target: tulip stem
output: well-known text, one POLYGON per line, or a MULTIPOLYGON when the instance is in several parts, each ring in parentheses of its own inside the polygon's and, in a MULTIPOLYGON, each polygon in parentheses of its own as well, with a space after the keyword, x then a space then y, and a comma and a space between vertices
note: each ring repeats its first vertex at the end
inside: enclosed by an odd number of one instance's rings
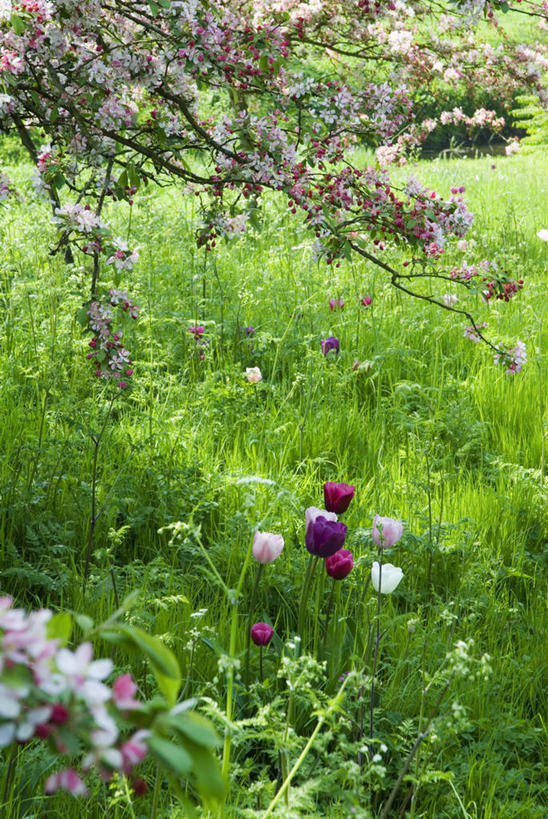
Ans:
POLYGON ((324 657, 326 653, 329 633, 329 628, 333 605, 334 593, 335 595, 336 581, 333 577, 333 582, 329 598, 328 599, 326 616, 325 625, 325 631, 324 640, 323 651, 324 657))
POLYGON ((303 635, 306 612, 306 606, 310 590, 311 583, 313 575, 319 559, 319 557, 311 554, 308 561, 301 597, 298 621, 298 632, 302 642, 301 646, 304 642, 303 635))
POLYGON ((263 646, 259 646, 259 676, 261 684, 263 684, 264 680, 263 669, 263 646))
POLYGON ((318 654, 317 650, 319 637, 320 623, 320 607, 324 589, 325 572, 322 572, 321 577, 316 589, 316 599, 314 623, 313 655, 317 658, 318 654))
MULTIPOLYGON (((232 732, 233 700, 234 677, 238 619, 238 606, 246 572, 252 555, 252 545, 250 545, 244 560, 236 590, 227 590, 229 605, 232 606, 230 639, 229 650, 229 661, 227 671, 226 714, 227 724, 225 731, 222 764, 222 777, 227 781, 229 772, 232 739, 231 730, 232 732)), ((221 805, 220 815, 224 815, 224 801, 221 805)))
MULTIPOLYGON (((369 733, 370 741, 373 741, 374 721, 375 680, 379 649, 381 639, 380 624, 381 599, 382 579, 382 546, 379 550, 379 575, 377 599, 376 634, 375 647, 371 675, 370 710, 370 729, 369 733)), ((372 746, 370 746, 370 753, 372 753, 372 746)))
POLYGON ((250 599, 248 621, 247 627, 246 650, 245 680, 249 686, 250 647, 251 641, 251 629, 255 603, 258 588, 264 567, 264 564, 259 563, 255 580, 250 599))

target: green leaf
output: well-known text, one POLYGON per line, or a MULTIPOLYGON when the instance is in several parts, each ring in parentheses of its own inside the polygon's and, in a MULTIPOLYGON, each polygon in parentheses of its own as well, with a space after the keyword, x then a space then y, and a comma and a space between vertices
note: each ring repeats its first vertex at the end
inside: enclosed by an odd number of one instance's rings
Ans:
POLYGON ((24 19, 20 16, 14 13, 10 16, 10 20, 13 30, 18 35, 24 34, 26 27, 24 19))
POLYGON ((213 802, 222 800, 225 794, 225 784, 220 771, 216 758, 212 755, 210 751, 194 744, 191 746, 185 743, 186 746, 191 752, 194 764, 193 768, 201 798, 206 802, 213 802))
POLYGON ((48 639, 59 639, 62 645, 66 645, 71 637, 73 622, 70 614, 66 612, 56 614, 48 621, 46 630, 48 639))
POLYGON ((74 618, 77 625, 81 628, 84 633, 86 633, 92 630, 94 626, 94 622, 92 618, 84 614, 76 614, 74 618))
POLYGON ((157 0, 158 4, 162 7, 168 9, 171 7, 171 0, 157 0))
POLYGON ((153 0, 149 0, 149 6, 151 11, 154 16, 158 16, 157 15, 159 11, 159 5, 153 0))
POLYGON ((115 627, 112 631, 117 631, 126 637, 149 659, 159 687, 171 706, 175 705, 181 682, 181 676, 178 662, 174 654, 156 637, 135 626, 124 625, 115 627))
POLYGON ((187 776, 191 773, 193 766, 193 760, 190 754, 184 748, 158 736, 152 735, 147 741, 150 749, 159 761, 178 776, 183 777, 187 776))
POLYGON ((198 745, 208 748, 218 747, 221 743, 219 738, 210 722, 203 717, 195 713, 187 713, 183 714, 177 714, 170 719, 169 724, 198 745))

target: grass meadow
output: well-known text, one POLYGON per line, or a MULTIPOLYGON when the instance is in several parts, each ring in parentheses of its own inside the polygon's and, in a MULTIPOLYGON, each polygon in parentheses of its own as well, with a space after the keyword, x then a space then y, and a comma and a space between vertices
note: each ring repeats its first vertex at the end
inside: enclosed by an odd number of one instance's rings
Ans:
MULTIPOLYGON (((394 172, 403 179, 410 171, 445 196, 453 185, 466 185, 466 200, 476 217, 469 251, 448 250, 447 263, 494 258, 526 286, 510 303, 466 302, 494 340, 511 347, 517 338, 526 343, 529 361, 520 374, 508 377, 486 348, 465 338, 462 317, 396 292, 382 273, 361 259, 328 268, 311 260, 311 237, 275 198, 262 205, 263 231, 251 231, 206 255, 194 245, 196 202, 187 191, 151 189, 112 215, 120 235, 141 247, 140 261, 123 283, 141 311, 125 338, 136 372, 127 392, 98 382, 86 358, 89 343, 75 317, 89 291, 90 272, 48 253, 55 240, 47 204, 34 199, 23 162, 7 169, 25 192, 25 199, 0 211, 0 442, 0 586, 27 607, 49 606, 105 621, 129 593, 139 590, 126 619, 159 636, 178 656, 183 678, 181 698, 198 697, 198 709, 231 738, 228 794, 221 815, 236 817, 370 817, 543 819, 548 811, 546 765, 546 593, 548 494, 545 472, 547 419, 546 276, 548 245, 535 235, 548 225, 548 156, 536 152, 513 157, 420 162, 394 172), (304 546, 304 509, 323 505, 322 483, 342 480, 357 487, 345 520, 356 567, 337 587, 319 572, 303 613, 300 604, 308 554, 304 546), (374 703, 374 738, 367 743, 377 598, 367 579, 377 553, 370 536, 375 513, 404 520, 404 537, 386 558, 404 570, 398 590, 382 598, 374 703), (254 619, 273 624, 275 637, 260 659, 255 646, 246 664, 246 636, 255 567, 250 565, 237 605, 233 596, 256 529, 283 534, 285 551, 264 571, 254 605, 254 619), (97 514, 88 578, 84 578, 94 492, 97 514), (322 356, 320 339, 339 337, 339 357, 322 356), (296 760, 300 765, 282 799, 270 803, 296 760), (259 367, 264 380, 254 385, 245 379, 246 367, 259 367), (404 763, 421 731, 427 733, 406 772, 404 763), (198 344, 189 327, 203 325, 207 344, 198 344), (354 671, 335 708, 332 699, 349 671, 354 671), (400 773, 403 777, 388 813, 382 813, 400 773), (344 299, 344 311, 329 311, 331 297, 344 299), (304 621, 301 644, 295 638, 300 616, 304 621)), ((7 819, 190 816, 151 764, 142 768, 150 789, 139 798, 122 778, 92 783, 90 800, 42 795, 42 783, 55 760, 32 742, 18 751, 16 777, 8 783, 5 764, 0 772, 0 814, 7 819)), ((143 662, 101 642, 95 650, 134 674, 143 697, 154 694, 154 681, 143 662)), ((396 267, 406 256, 389 247, 384 257, 396 267)), ((425 292, 439 296, 451 289, 435 281, 425 292)), ((217 815, 197 807, 198 816, 217 815)))

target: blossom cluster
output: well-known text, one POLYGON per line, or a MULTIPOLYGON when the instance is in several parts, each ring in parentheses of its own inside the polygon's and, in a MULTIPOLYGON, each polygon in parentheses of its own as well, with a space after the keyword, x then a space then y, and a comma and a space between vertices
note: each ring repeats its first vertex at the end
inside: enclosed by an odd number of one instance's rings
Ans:
POLYGON ((518 339, 514 347, 507 350, 499 348, 499 352, 494 354, 494 359, 495 363, 502 363, 506 365, 506 374, 510 375, 518 373, 522 370, 524 364, 527 362, 526 348, 525 344, 518 339))
POLYGON ((114 314, 113 307, 117 307, 132 319, 136 319, 138 315, 138 307, 131 302, 127 292, 111 289, 108 294, 108 302, 92 301, 87 312, 89 319, 88 324, 94 334, 89 344, 91 351, 87 356, 88 360, 92 361, 95 367, 95 376, 107 379, 113 378, 117 379, 117 386, 123 390, 127 385, 125 378, 131 377, 133 373, 131 358, 123 343, 121 329, 113 333, 112 326, 114 314))
POLYGON ((122 736, 121 726, 127 713, 141 708, 141 702, 136 698, 137 686, 129 674, 120 675, 111 686, 105 682, 113 670, 112 659, 94 660, 92 645, 85 641, 73 651, 61 646, 60 638, 49 636, 53 618, 52 611, 45 609, 29 613, 14 607, 12 597, 2 597, 0 603, 0 747, 6 747, 13 742, 25 743, 35 738, 46 741, 56 755, 69 757, 81 756, 80 773, 71 766, 50 775, 44 785, 48 794, 63 788, 76 795, 86 795, 87 788, 80 774, 95 769, 106 780, 116 771, 129 775, 148 753, 148 730, 139 730, 127 737, 122 736))

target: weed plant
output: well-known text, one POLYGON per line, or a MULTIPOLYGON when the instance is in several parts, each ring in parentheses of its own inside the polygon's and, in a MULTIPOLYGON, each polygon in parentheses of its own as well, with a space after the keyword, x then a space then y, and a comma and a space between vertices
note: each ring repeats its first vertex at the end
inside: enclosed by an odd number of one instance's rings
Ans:
MULTIPOLYGON (((474 305, 478 315, 501 340, 526 342, 530 361, 519 375, 507 376, 486 350, 467 339, 453 314, 398 295, 381 275, 361 260, 327 269, 312 262, 309 237, 273 197, 261 213, 263 226, 206 255, 194 247, 194 198, 184 191, 151 191, 123 215, 118 229, 142 247, 129 290, 142 315, 126 338, 135 371, 132 388, 116 394, 95 379, 86 360, 88 342, 75 318, 89 287, 89 272, 48 253, 54 241, 47 205, 34 199, 27 184, 25 201, 0 213, 1 373, 0 584, 20 605, 76 611, 104 621, 130 591, 141 590, 127 621, 157 635, 176 653, 184 673, 183 698, 194 697, 229 742, 229 785, 224 817, 452 817, 541 819, 547 815, 546 756, 546 583, 547 549, 545 272, 548 248, 535 234, 546 226, 548 159, 536 153, 519 157, 418 163, 411 172, 441 192, 463 183, 471 210, 477 214, 472 249, 448 258, 495 258, 526 284, 522 293, 508 304, 474 305), (304 546, 304 508, 321 505, 324 481, 348 481, 357 489, 345 519, 354 571, 336 586, 327 633, 326 614, 332 583, 318 573, 306 607, 304 631, 296 637, 308 554, 304 546), (378 598, 367 581, 377 552, 370 535, 374 513, 404 520, 404 536, 389 557, 405 572, 402 584, 382 601, 372 740, 367 727, 378 598), (247 630, 254 564, 235 593, 255 530, 282 533, 285 551, 264 573, 254 601, 254 619, 273 625, 274 637, 261 656, 253 645, 246 670, 247 630), (323 356, 319 342, 330 335, 340 339, 340 355, 323 356), (263 380, 253 385, 244 378, 247 367, 260 367, 263 380), (299 759, 298 770, 276 802, 275 795, 299 759), (329 310, 329 298, 343 298, 344 310, 329 310), (387 814, 386 806, 399 775, 401 781, 387 814), (198 345, 194 325, 205 329, 198 345)), ((143 771, 150 791, 139 799, 123 777, 95 784, 88 801, 42 796, 42 783, 55 761, 32 743, 18 749, 15 779, 3 768, 2 817, 180 817, 188 815, 152 766, 143 771)), ((132 670, 145 697, 155 692, 150 672, 118 649, 102 644, 121 670, 132 670)), ((9 171, 24 184, 28 169, 22 163, 9 171)), ((390 261, 398 265, 400 252, 389 249, 390 261)))

